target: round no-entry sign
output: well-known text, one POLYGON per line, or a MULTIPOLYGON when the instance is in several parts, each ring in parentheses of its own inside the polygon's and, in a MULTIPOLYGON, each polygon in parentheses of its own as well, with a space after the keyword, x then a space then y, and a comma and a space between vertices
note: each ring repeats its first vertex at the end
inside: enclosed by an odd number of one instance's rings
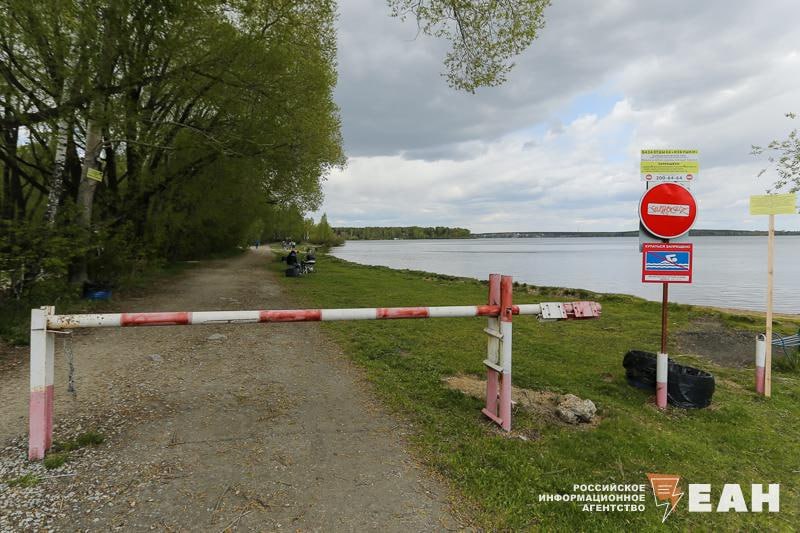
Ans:
POLYGON ((670 239, 678 237, 689 231, 695 220, 697 212, 696 202, 690 191, 682 186, 672 183, 664 183, 655 186, 646 191, 639 203, 639 214, 641 222, 647 231, 656 237, 664 239, 670 239))

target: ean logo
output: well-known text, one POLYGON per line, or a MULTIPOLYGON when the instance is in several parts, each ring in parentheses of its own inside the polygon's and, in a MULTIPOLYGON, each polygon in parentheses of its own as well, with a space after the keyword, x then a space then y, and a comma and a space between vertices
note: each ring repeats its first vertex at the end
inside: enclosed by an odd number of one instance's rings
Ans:
POLYGON ((681 476, 671 475, 648 473, 647 476, 650 481, 654 496, 655 502, 657 507, 664 507, 664 514, 662 520, 663 524, 667 518, 676 507, 684 493, 677 487, 681 476))

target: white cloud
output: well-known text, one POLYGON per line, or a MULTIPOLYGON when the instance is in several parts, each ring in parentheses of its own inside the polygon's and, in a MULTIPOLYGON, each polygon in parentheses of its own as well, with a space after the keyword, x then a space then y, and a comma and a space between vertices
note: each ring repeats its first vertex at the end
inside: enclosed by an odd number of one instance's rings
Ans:
MULTIPOLYGON (((459 225, 476 231, 625 230, 636 228, 636 203, 644 188, 638 178, 639 149, 647 147, 687 147, 701 150, 701 175, 693 189, 700 203, 697 227, 763 229, 766 221, 747 215, 747 196, 763 192, 770 180, 754 178, 763 164, 749 155, 750 146, 784 136, 793 124, 782 114, 797 109, 800 62, 797 2, 692 2, 650 3, 622 0, 599 3, 589 0, 560 1, 547 11, 547 25, 539 40, 520 59, 507 84, 470 95, 452 91, 439 74, 447 44, 416 36, 416 24, 391 19, 384 3, 365 0, 342 0, 339 34, 339 84, 335 95, 342 109, 344 143, 351 161, 346 169, 329 176, 324 207, 334 225, 459 225)), ((785 229, 800 229, 800 217, 782 217, 778 225, 785 229)))

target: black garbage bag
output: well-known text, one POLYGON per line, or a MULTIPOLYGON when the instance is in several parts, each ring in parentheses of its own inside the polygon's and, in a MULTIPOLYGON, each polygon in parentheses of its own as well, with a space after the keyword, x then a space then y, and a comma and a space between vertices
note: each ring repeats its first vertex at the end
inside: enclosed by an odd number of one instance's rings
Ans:
MULTIPOLYGON (((668 365, 668 402, 676 407, 687 408, 703 408, 709 406, 715 389, 715 380, 713 374, 669 360, 668 365)), ((629 384, 635 387, 647 390, 656 391, 656 369, 657 357, 656 353, 632 350, 626 353, 623 362, 626 372, 626 378, 629 384)))
POLYGON ((111 285, 107 283, 96 282, 92 281, 85 281, 82 286, 82 298, 90 300, 98 300, 107 301, 111 299, 112 289, 111 285))
POLYGON ((715 389, 715 380, 712 374, 692 367, 681 365, 670 361, 668 368, 668 402, 678 407, 685 408, 704 408, 710 405, 715 389))

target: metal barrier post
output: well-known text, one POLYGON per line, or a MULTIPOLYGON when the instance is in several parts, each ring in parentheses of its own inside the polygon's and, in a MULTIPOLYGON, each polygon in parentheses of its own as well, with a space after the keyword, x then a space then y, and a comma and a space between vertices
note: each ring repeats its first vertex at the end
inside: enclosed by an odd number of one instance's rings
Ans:
POLYGON ((511 431, 512 383, 511 377, 512 365, 512 327, 513 285, 511 276, 501 276, 500 328, 501 337, 500 342, 500 353, 502 370, 500 388, 500 399, 499 412, 503 429, 507 431, 511 431))
MULTIPOLYGON (((484 331, 488 334, 487 349, 487 359, 485 362, 487 370, 486 408, 482 411, 492 418, 498 417, 497 404, 499 390, 500 364, 500 326, 498 317, 488 317, 488 326, 484 331)), ((489 286, 488 305, 495 306, 500 304, 500 274, 490 274, 489 281, 489 286)))
POLYGON ((47 331, 48 316, 54 313, 54 307, 43 307, 39 309, 33 309, 31 313, 30 362, 29 442, 29 460, 42 460, 52 444, 54 393, 54 334, 47 331))

